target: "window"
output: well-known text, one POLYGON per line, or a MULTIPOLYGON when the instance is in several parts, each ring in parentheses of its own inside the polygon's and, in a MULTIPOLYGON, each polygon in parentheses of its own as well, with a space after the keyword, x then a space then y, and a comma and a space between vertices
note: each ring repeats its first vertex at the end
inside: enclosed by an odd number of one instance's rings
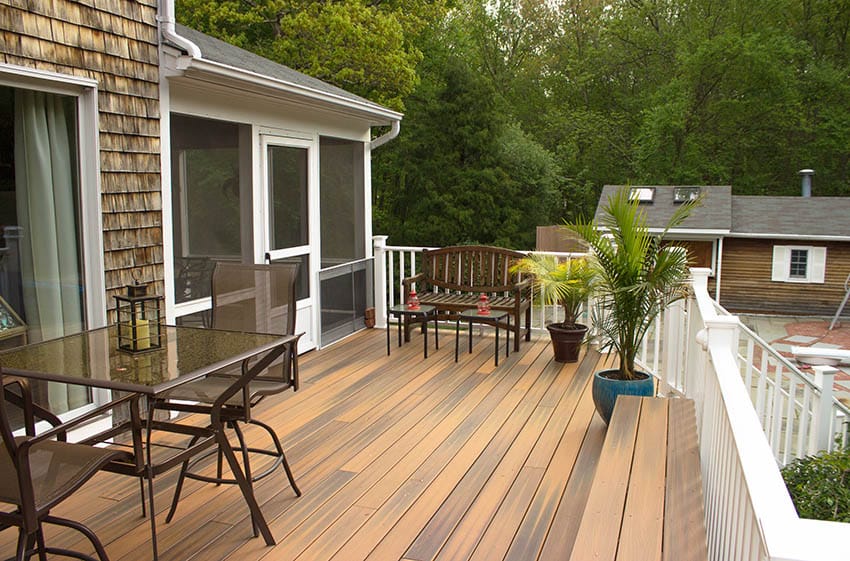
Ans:
POLYGON ((76 101, 73 97, 21 89, 0 87, 0 122, 3 129, 0 135, 0 223, 3 227, 0 254, 0 293, 29 328, 28 338, 30 342, 59 337, 81 331, 84 325, 84 312, 81 246, 79 242, 80 206, 76 138, 76 101))
POLYGON ((700 187, 676 187, 674 191, 674 203, 682 203, 697 200, 700 195, 700 187))
POLYGON ((825 277, 826 247, 802 246, 773 246, 772 280, 778 282, 817 283, 824 283, 825 277))
POLYGON ((806 249, 790 249, 789 278, 800 280, 805 280, 808 276, 808 257, 809 251, 806 249))
MULTIPOLYGON (((0 65, 0 302, 6 310, 0 320, 0 348, 60 337, 105 324, 102 229, 100 219, 100 195, 97 179, 97 91, 95 81, 43 72, 34 77, 30 70, 0 65)), ((33 386, 36 399, 58 414, 83 412, 98 396, 85 388, 50 382, 33 386)), ((45 357, 46 368, 53 361, 64 361, 64 356, 45 357)))
POLYGON ((629 200, 632 201, 638 200, 640 204, 651 204, 654 200, 655 188, 649 187, 636 187, 630 189, 629 200))

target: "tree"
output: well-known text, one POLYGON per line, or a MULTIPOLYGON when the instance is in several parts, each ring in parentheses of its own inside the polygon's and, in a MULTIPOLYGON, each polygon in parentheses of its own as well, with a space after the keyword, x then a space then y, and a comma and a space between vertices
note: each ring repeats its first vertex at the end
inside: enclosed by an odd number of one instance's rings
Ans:
POLYGON ((176 6, 178 20, 189 26, 385 105, 398 110, 403 109, 403 99, 413 91, 417 81, 416 66, 422 59, 422 54, 415 44, 415 38, 425 28, 441 18, 447 8, 443 0, 393 1, 342 0, 333 2, 321 2, 310 0, 181 0, 176 6))
POLYGON ((409 111, 398 139, 374 154, 375 231, 390 235, 390 243, 440 246, 461 243, 481 243, 523 248, 533 247, 536 225, 550 223, 552 209, 557 207, 558 168, 552 155, 531 139, 505 114, 491 81, 469 64, 462 29, 448 26, 435 32, 427 46, 428 56, 421 65, 422 80, 415 93, 405 101, 409 111))

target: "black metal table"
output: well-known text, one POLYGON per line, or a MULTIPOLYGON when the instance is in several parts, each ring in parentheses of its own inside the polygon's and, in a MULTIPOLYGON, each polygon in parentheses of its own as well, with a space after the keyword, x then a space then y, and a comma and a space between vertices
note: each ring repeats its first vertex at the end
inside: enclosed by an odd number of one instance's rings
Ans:
POLYGON ((505 325, 506 341, 506 357, 509 357, 510 329, 510 313, 503 311, 492 310, 487 314, 480 314, 477 309, 469 309, 458 314, 456 321, 456 331, 455 362, 458 362, 459 334, 460 321, 464 321, 468 323, 469 331, 468 342, 470 354, 472 351, 472 339, 473 335, 472 331, 474 323, 489 325, 495 327, 495 346, 494 350, 495 364, 498 367, 499 355, 499 334, 501 326, 505 325))
POLYGON ((409 323, 421 323, 425 325, 423 343, 423 350, 424 358, 428 358, 428 334, 427 323, 433 320, 434 324, 434 336, 436 349, 439 349, 437 317, 436 308, 430 305, 422 305, 415 309, 409 308, 405 304, 401 304, 387 308, 387 355, 390 356, 390 317, 395 316, 398 320, 398 346, 402 346, 402 326, 405 318, 410 318, 409 323))
POLYGON ((253 493, 252 487, 241 469, 223 430, 217 430, 213 418, 210 430, 178 423, 153 420, 153 402, 172 388, 252 359, 244 377, 250 380, 281 355, 294 337, 187 327, 165 326, 163 348, 141 354, 130 354, 117 350, 117 328, 110 326, 0 352, 0 372, 22 377, 138 394, 147 398, 147 418, 141 418, 137 405, 130 412, 130 421, 98 436, 116 437, 121 429, 132 434, 135 465, 126 465, 126 471, 116 471, 148 480, 153 556, 157 560, 156 528, 153 504, 153 477, 164 470, 184 461, 186 454, 178 456, 165 465, 155 465, 151 457, 151 431, 158 430, 213 439, 220 447, 238 483, 251 514, 255 528, 263 537, 267 545, 274 545, 275 541, 253 493))

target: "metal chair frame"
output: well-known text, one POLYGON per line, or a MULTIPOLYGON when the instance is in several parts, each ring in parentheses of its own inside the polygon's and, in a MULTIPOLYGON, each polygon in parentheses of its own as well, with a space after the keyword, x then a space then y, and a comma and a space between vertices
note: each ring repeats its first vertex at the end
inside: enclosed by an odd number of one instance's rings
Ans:
POLYGON ((49 547, 45 541, 42 525, 48 523, 73 529, 81 533, 91 542, 100 561, 108 561, 108 557, 102 544, 95 534, 82 523, 51 515, 50 510, 70 496, 109 462, 129 459, 130 453, 121 450, 91 449, 91 458, 67 481, 58 480, 57 487, 50 489, 49 497, 42 497, 44 504, 37 504, 30 458, 33 451, 49 447, 52 457, 72 458, 82 450, 82 444, 69 444, 66 440, 67 431, 103 415, 106 411, 130 402, 137 402, 138 395, 129 395, 94 409, 68 422, 63 422, 56 416, 34 402, 28 379, 5 375, 0 372, 0 379, 4 394, 0 402, 0 430, 5 458, 0 462, 0 478, 16 480, 18 489, 17 501, 9 503, 16 507, 14 511, 0 512, 0 529, 16 526, 19 530, 15 559, 22 561, 37 553, 41 561, 46 561, 48 553, 89 561, 96 561, 91 555, 63 548, 49 547), (26 435, 15 438, 7 410, 8 402, 22 409, 26 435), (36 418, 48 422, 52 427, 36 435, 36 418), (10 390, 13 384, 19 388, 20 395, 10 390))
MULTIPOLYGON (((282 377, 261 373, 242 387, 240 399, 232 399, 238 392, 230 392, 224 400, 220 395, 216 401, 219 405, 217 414, 220 424, 234 432, 239 444, 234 450, 242 455, 245 477, 250 484, 274 473, 281 465, 296 496, 301 495, 279 438, 272 427, 252 416, 252 410, 264 397, 299 387, 297 342, 301 335, 295 335, 295 284, 299 264, 282 263, 249 265, 217 261, 212 276, 212 328, 246 330, 243 316, 234 325, 222 312, 228 301, 219 288, 229 274, 247 272, 273 277, 277 273, 286 279, 286 287, 260 287, 270 291, 286 290, 286 324, 267 330, 268 321, 252 330, 258 332, 267 332, 295 337, 284 353, 281 367, 282 377), (273 450, 249 446, 240 427, 241 423, 254 425, 264 430, 272 440, 273 450), (252 473, 250 454, 266 455, 275 458, 261 473, 252 473)), ((223 477, 222 447, 214 449, 184 462, 177 482, 171 507, 165 521, 170 522, 175 514, 185 479, 188 478, 215 484, 237 484, 237 480, 223 477), (216 476, 208 476, 192 470, 213 453, 217 453, 216 476)), ((193 390, 207 388, 212 384, 220 384, 235 377, 243 377, 252 365, 247 360, 241 364, 241 373, 219 373, 179 388, 177 394, 180 400, 187 399, 193 390)), ((210 414, 215 407, 206 402, 178 403, 166 399, 155 402, 154 407, 179 412, 210 414)), ((240 301, 256 300, 256 287, 246 287, 235 292, 240 301)))

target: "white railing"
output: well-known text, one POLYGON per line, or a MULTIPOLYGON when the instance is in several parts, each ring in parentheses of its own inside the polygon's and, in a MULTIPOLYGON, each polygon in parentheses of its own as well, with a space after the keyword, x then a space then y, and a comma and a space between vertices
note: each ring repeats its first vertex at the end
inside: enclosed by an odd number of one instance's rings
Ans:
MULTIPOLYGON (((685 348, 676 356, 684 370, 684 393, 696 401, 704 488, 709 554, 712 561, 751 560, 794 561, 829 561, 847 558, 847 545, 850 541, 850 525, 801 519, 797 515, 779 471, 776 455, 762 426, 762 419, 753 405, 753 387, 742 375, 742 357, 760 357, 760 353, 740 354, 742 325, 737 317, 719 314, 707 291, 707 270, 694 270, 694 297, 682 311, 687 312, 685 348)), ((806 402, 805 398, 791 390, 786 397, 778 383, 771 399, 781 396, 771 411, 793 417, 797 406, 789 407, 788 403, 806 402)), ((750 367, 754 379, 757 371, 773 373, 768 359, 767 368, 760 364, 750 367)), ((811 387, 809 403, 819 402, 820 392, 811 387)), ((831 417, 832 399, 824 400, 831 417)), ((792 442, 800 435, 791 430, 792 442)), ((769 391, 765 383, 764 402, 769 391)))
MULTIPOLYGON (((850 410, 833 396, 835 368, 815 366, 813 374, 806 374, 735 317, 738 333, 736 359, 738 373, 746 388, 777 462, 781 465, 821 450, 832 450, 838 444, 844 445, 848 439, 848 422, 850 410)), ((642 360, 642 365, 661 379, 662 393, 688 395, 687 378, 681 374, 694 366, 687 363, 688 341, 694 341, 704 326, 701 322, 688 322, 695 314, 699 317, 733 317, 709 297, 706 288, 702 308, 697 306, 698 299, 677 303, 664 314, 664 321, 656 333, 662 333, 663 345, 659 345, 657 338, 650 339, 656 352, 647 355, 651 360, 642 360)), ((697 269, 694 292, 702 291, 700 273, 697 269)))
MULTIPOLYGON (((373 243, 375 262, 375 292, 376 326, 386 327, 386 307, 402 303, 404 298, 402 280, 421 271, 420 256, 423 250, 436 248, 413 246, 386 246, 386 236, 374 236, 373 243)), ((532 311, 532 330, 540 330, 548 323, 562 320, 562 312, 559 306, 543 306, 535 304, 532 311)), ((534 252, 536 253, 552 255, 566 259, 584 256, 584 253, 534 252)), ((588 316, 585 311, 583 323, 588 323, 588 316)))

